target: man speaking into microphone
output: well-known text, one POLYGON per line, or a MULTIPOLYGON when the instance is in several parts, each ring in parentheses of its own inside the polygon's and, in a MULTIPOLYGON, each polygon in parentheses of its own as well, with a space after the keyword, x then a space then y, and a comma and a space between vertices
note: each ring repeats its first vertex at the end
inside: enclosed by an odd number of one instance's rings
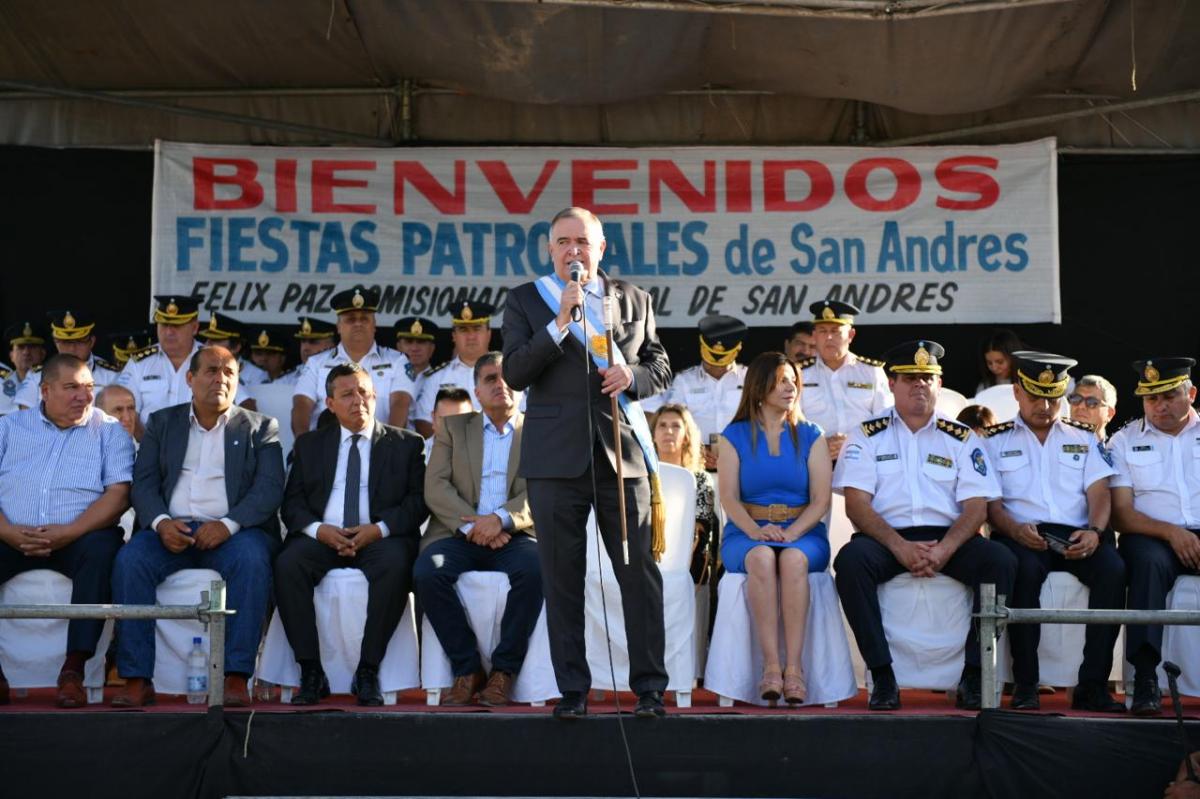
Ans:
POLYGON ((664 656, 662 579, 654 559, 661 551, 662 513, 653 440, 637 400, 667 389, 672 377, 668 356, 658 340, 649 294, 624 281, 611 279, 598 269, 606 245, 600 220, 588 210, 572 206, 558 213, 551 222, 548 246, 555 273, 517 287, 507 294, 503 325, 504 378, 513 389, 528 392, 519 474, 527 480, 528 497, 538 538, 552 660, 562 699, 553 712, 560 719, 586 716, 591 679, 584 642, 584 586, 587 518, 593 506, 620 587, 629 655, 629 685, 638 697, 635 714, 642 719, 665 715, 662 695, 667 683, 664 656), (622 488, 618 484, 611 397, 619 399, 622 488), (617 490, 624 490, 629 547, 626 566, 621 540, 617 490), (608 354, 604 310, 606 294, 610 303, 614 353, 608 354))

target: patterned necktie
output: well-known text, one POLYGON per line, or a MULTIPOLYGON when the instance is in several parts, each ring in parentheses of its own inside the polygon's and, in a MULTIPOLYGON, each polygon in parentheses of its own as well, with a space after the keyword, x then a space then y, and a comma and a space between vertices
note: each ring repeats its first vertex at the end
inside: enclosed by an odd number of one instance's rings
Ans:
POLYGON ((351 444, 347 464, 344 494, 343 528, 351 528, 357 526, 360 521, 360 509, 359 505, 361 480, 361 456, 357 444, 362 435, 354 434, 351 438, 351 444))

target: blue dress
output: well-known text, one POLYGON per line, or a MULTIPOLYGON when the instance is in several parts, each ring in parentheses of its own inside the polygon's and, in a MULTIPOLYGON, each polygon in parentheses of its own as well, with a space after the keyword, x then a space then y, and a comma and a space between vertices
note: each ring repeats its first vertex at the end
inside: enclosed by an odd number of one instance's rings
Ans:
MULTIPOLYGON (((739 486, 741 501, 760 505, 783 504, 795 506, 809 504, 808 466, 807 461, 813 442, 823 434, 819 426, 805 420, 797 426, 797 444, 793 443, 791 433, 786 428, 780 435, 778 456, 771 455, 765 436, 759 429, 755 450, 751 450, 750 421, 737 421, 729 424, 722 433, 736 450, 739 458, 739 486)), ((810 572, 823 572, 829 563, 830 549, 826 527, 822 521, 797 540, 789 543, 758 541, 749 537, 730 521, 724 527, 721 555, 726 571, 745 574, 744 559, 754 546, 764 545, 776 548, 798 548, 807 556, 810 572)), ((770 522, 760 520, 759 525, 764 526, 770 522)))

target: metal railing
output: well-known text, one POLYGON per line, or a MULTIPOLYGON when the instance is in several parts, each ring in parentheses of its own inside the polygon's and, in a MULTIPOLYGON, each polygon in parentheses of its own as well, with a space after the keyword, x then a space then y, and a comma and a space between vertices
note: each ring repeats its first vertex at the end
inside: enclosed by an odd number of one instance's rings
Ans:
POLYGON ((223 706, 226 617, 236 614, 236 610, 226 608, 226 583, 222 580, 213 580, 208 591, 202 591, 200 605, 125 605, 103 604, 31 605, 0 605, 0 619, 132 619, 155 620, 161 619, 198 620, 207 627, 209 635, 209 652, 208 707, 223 706))
POLYGON ((1200 611, 1162 610, 1009 608, 1005 606, 1006 595, 997 596, 995 584, 981 584, 980 589, 980 612, 974 615, 980 622, 982 706, 985 710, 999 707, 999 688, 997 676, 996 642, 1008 624, 1044 623, 1067 624, 1155 624, 1200 626, 1200 611))

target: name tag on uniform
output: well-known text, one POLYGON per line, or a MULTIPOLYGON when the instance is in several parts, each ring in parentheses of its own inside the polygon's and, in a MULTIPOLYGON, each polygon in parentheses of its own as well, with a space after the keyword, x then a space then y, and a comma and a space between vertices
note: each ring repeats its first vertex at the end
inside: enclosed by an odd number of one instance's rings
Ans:
POLYGON ((1132 451, 1136 452, 1153 451, 1154 448, 1153 445, 1140 445, 1132 447, 1132 451))
POLYGON ((888 454, 881 454, 876 456, 876 461, 886 461, 897 460, 899 457, 897 453, 892 453, 888 454))
POLYGON ((869 383, 847 382, 847 386, 850 388, 863 389, 873 389, 873 385, 869 383))
POLYGON ((1014 457, 1018 457, 1023 455, 1023 450, 1009 450, 1007 451, 1001 451, 1001 458, 1014 457))
POLYGON ((373 366, 372 368, 379 369, 379 370, 384 369, 391 368, 392 364, 390 363, 381 363, 373 366))
POLYGON ((1088 450, 1088 446, 1079 444, 1065 444, 1061 446, 1064 453, 1086 454, 1088 450))
POLYGON ((949 468, 953 468, 953 462, 951 459, 931 454, 927 458, 927 462, 940 466, 949 468))
POLYGON ((143 375, 142 377, 142 381, 157 380, 161 379, 161 375, 153 374, 143 375))
MULTIPOLYGON (((805 387, 818 387, 819 383, 815 382, 809 383, 805 382, 807 383, 803 383, 804 388, 805 387)), ((741 388, 740 385, 739 388, 741 388)))

